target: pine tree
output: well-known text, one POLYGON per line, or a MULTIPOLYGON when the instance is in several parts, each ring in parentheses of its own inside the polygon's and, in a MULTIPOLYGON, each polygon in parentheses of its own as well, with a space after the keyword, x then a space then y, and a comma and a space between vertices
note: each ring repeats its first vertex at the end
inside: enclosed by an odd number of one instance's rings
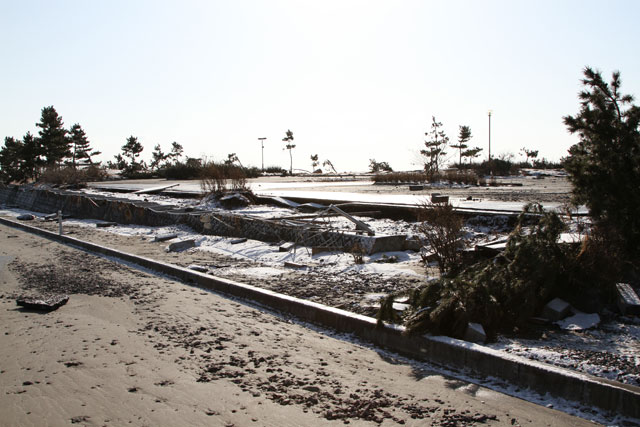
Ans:
POLYGON ((582 82, 584 89, 579 93, 580 111, 576 116, 564 116, 564 122, 570 132, 578 135, 580 141, 569 149, 569 155, 565 160, 565 168, 573 185, 574 202, 586 204, 593 219, 607 230, 607 235, 616 235, 623 243, 624 249, 630 257, 640 256, 640 172, 640 108, 632 103, 634 99, 631 95, 620 94, 621 81, 619 71, 613 72, 610 84, 605 83, 600 72, 585 66, 582 82))
POLYGON ((39 157, 43 156, 45 165, 50 166, 56 165, 61 163, 63 159, 71 155, 70 142, 67 136, 67 130, 64 128, 62 118, 58 114, 53 106, 49 106, 42 109, 40 122, 35 125, 40 128, 38 141, 39 142, 37 151, 39 157))
POLYGON ((425 142, 426 149, 421 150, 420 152, 425 158, 425 171, 427 174, 429 180, 432 181, 436 178, 443 163, 449 139, 442 129, 442 123, 436 121, 435 116, 432 117, 431 131, 424 134, 431 138, 425 142))
POLYGON ((289 149, 290 159, 290 175, 292 175, 292 149, 296 147, 296 145, 291 143, 294 139, 293 133, 289 130, 288 131, 287 129, 285 138, 281 140, 286 143, 285 147, 288 151, 289 149))
POLYGON ((462 152, 462 158, 464 158, 469 159, 468 163, 471 163, 471 160, 479 156, 483 149, 478 147, 473 147, 475 148, 470 148, 462 152))
POLYGON ((143 164, 137 160, 143 150, 143 147, 136 137, 130 136, 126 141, 126 142, 121 148, 123 157, 128 158, 129 162, 124 169, 129 172, 134 172, 138 171, 143 168, 143 164))
POLYGON ((471 130, 469 126, 459 126, 458 144, 451 144, 450 147, 454 148, 459 150, 459 165, 463 164, 462 163, 462 155, 464 149, 465 151, 468 147, 467 143, 472 137, 471 130))
POLYGON ((72 157, 71 163, 74 168, 79 164, 84 163, 83 160, 90 165, 93 165, 92 157, 101 154, 101 152, 91 149, 89 140, 87 138, 85 132, 80 125, 81 124, 75 123, 71 128, 69 132, 69 137, 71 145, 72 157))
POLYGON ((312 172, 315 173, 317 169, 320 173, 322 171, 318 169, 319 163, 319 158, 317 154, 313 154, 315 155, 311 155, 310 157, 312 164, 312 172))
POLYGON ((171 146, 171 150, 167 157, 172 163, 174 163, 178 162, 184 151, 183 146, 180 144, 174 141, 171 146))
POLYGON ((163 162, 167 159, 168 155, 163 152, 161 148, 160 144, 156 144, 152 153, 152 159, 150 164, 151 170, 155 170, 159 168, 162 162, 163 162))
POLYGON ((14 182, 20 182, 25 179, 23 166, 22 165, 22 159, 23 143, 18 139, 11 137, 5 137, 4 145, 0 151, 0 176, 3 182, 7 183, 14 182))
POLYGON ((25 180, 30 179, 38 180, 38 172, 40 165, 37 153, 38 149, 38 140, 28 131, 24 136, 22 142, 22 147, 19 155, 22 164, 23 176, 25 180))
POLYGON ((526 157, 526 163, 529 164, 529 160, 530 158, 534 159, 537 158, 538 154, 539 154, 539 150, 536 150, 528 149, 525 147, 524 146, 521 150, 521 154, 522 152, 526 157))

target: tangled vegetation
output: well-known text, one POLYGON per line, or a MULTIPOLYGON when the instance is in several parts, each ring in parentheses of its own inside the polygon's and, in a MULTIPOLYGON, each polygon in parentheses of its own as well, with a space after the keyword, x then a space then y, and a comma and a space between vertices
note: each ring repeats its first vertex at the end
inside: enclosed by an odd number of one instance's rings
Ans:
MULTIPOLYGON (((613 291, 618 268, 617 254, 611 252, 608 246, 602 244, 601 234, 596 230, 579 244, 566 244, 559 241, 560 234, 566 226, 556 213, 544 211, 540 205, 528 205, 521 214, 516 227, 509 237, 505 251, 491 259, 481 261, 462 269, 460 273, 451 277, 444 276, 409 293, 410 315, 404 319, 409 333, 419 333, 428 332, 462 338, 470 321, 482 324, 490 338, 499 332, 516 332, 527 325, 530 318, 536 316, 547 302, 555 297, 561 297, 582 310, 596 310, 613 299, 613 291), (533 218, 538 218, 532 226, 524 226, 533 218)), ((398 321, 397 315, 390 309, 393 302, 399 295, 390 295, 383 303, 378 315, 380 321, 398 321)))
POLYGON ((247 175, 244 168, 231 164, 210 162, 203 165, 200 173, 201 185, 203 192, 217 194, 222 193, 228 190, 247 190, 247 175))
POLYGON ((426 246, 430 247, 437 261, 441 273, 452 273, 457 271, 461 264, 461 250, 463 247, 463 218, 459 215, 455 213, 454 208, 450 203, 440 203, 436 204, 430 203, 422 206, 418 213, 418 218, 421 223, 419 227, 419 231, 424 237, 426 246))

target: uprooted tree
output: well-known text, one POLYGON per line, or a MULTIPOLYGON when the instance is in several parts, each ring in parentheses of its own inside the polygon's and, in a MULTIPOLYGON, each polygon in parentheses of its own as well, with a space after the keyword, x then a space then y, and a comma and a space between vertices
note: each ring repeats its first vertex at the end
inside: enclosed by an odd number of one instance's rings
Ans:
POLYGON ((619 71, 613 72, 611 82, 606 84, 600 72, 585 66, 582 82, 584 89, 579 93, 580 109, 577 115, 564 117, 564 122, 570 132, 578 135, 580 141, 569 149, 569 155, 565 160, 565 168, 573 185, 574 202, 586 204, 595 223, 611 237, 611 245, 620 242, 627 260, 637 259, 640 254, 640 174, 640 108, 632 103, 634 99, 631 95, 624 95, 620 92, 621 82, 619 71))
MULTIPOLYGON (((569 245, 559 242, 559 236, 566 226, 556 213, 544 210, 541 205, 528 205, 520 216, 516 227, 509 237, 504 251, 492 258, 471 264, 454 275, 445 275, 411 291, 408 296, 411 308, 405 322, 409 333, 419 333, 428 332, 462 338, 469 322, 481 323, 490 338, 501 332, 514 332, 521 328, 526 328, 531 317, 536 315, 548 301, 555 297, 565 298, 577 309, 591 312, 599 310, 611 302, 612 287, 615 283, 616 258, 603 243, 601 235, 597 234, 580 245, 569 245)), ((378 314, 379 321, 398 320, 389 308, 399 295, 390 295, 383 303, 378 314)))

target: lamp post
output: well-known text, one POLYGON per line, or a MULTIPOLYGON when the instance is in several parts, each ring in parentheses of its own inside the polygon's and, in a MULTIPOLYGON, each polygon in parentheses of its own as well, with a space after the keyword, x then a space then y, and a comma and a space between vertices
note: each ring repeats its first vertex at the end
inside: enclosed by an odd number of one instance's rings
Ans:
POLYGON ((488 136, 488 143, 489 141, 488 150, 488 158, 490 162, 491 160, 491 122, 492 110, 489 110, 488 113, 488 124, 489 126, 488 131, 489 129, 488 136))
POLYGON ((261 137, 257 139, 261 141, 262 151, 262 171, 264 174, 264 140, 268 139, 265 137, 261 137))

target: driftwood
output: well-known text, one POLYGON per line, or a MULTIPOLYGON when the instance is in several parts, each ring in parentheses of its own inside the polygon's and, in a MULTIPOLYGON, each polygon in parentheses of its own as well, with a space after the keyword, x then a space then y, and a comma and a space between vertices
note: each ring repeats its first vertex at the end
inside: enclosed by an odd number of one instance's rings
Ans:
POLYGON ((44 311, 52 311, 57 309, 68 302, 70 296, 66 295, 56 295, 52 296, 30 297, 21 297, 16 300, 17 305, 30 309, 44 311))

